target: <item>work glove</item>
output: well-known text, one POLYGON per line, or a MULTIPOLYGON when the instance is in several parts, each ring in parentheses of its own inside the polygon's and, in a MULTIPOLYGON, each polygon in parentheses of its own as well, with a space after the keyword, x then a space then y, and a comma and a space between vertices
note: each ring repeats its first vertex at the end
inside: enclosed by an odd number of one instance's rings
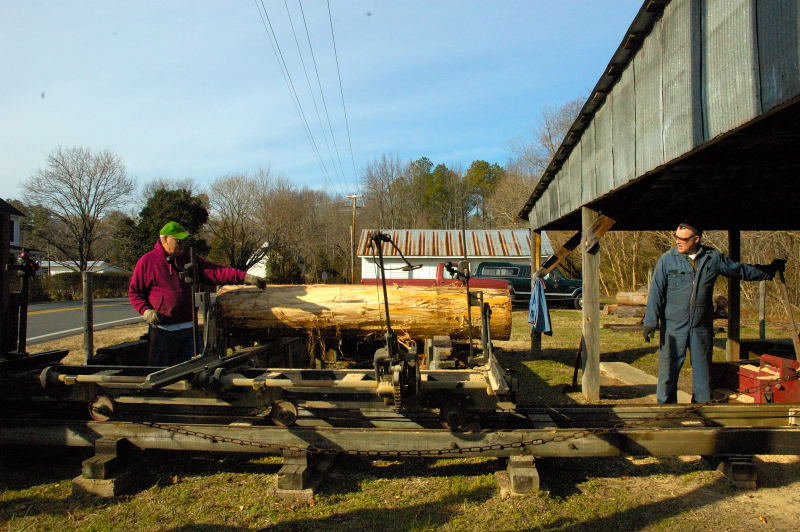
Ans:
POLYGON ((249 274, 246 274, 244 281, 244 284, 249 285, 256 286, 263 291, 266 287, 266 280, 263 278, 249 274))
POLYGON ((654 337, 654 332, 655 334, 656 327, 648 326, 644 326, 643 329, 643 337, 645 341, 649 343, 652 337, 654 337))
POLYGON ((153 309, 148 309, 142 314, 144 321, 151 325, 157 325, 160 321, 160 317, 157 312, 153 309))
POLYGON ((786 264, 786 259, 774 259, 767 267, 770 273, 774 274, 778 272, 784 272, 786 264))

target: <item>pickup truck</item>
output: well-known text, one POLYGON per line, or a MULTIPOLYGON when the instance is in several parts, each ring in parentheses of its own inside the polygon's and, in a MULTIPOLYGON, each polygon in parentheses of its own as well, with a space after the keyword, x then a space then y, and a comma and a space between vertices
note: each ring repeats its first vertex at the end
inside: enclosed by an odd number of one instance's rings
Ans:
MULTIPOLYGON (((514 264, 506 262, 480 262, 472 279, 490 279, 509 280, 513 283, 514 295, 513 302, 526 302, 530 299, 531 281, 531 266, 514 264)), ((557 267, 544 277, 546 299, 550 302, 565 302, 577 309, 582 309, 582 284, 581 280, 567 278, 557 267)))
MULTIPOLYGON (((417 279, 387 279, 387 285, 408 286, 451 286, 464 287, 463 283, 447 271, 444 263, 437 263, 436 278, 430 279, 423 278, 417 279)), ((472 277, 469 282, 470 289, 498 289, 509 290, 513 302, 514 299, 514 283, 510 280, 484 278, 480 279, 472 277)), ((380 278, 373 279, 369 278, 361 278, 361 285, 373 285, 380 284, 380 278)))

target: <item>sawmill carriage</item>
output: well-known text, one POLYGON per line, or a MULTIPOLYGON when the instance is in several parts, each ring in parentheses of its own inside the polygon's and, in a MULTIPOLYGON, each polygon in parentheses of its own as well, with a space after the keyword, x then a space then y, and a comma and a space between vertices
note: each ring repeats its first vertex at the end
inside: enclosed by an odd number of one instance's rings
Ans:
MULTIPOLYGON (((56 360, 65 354, 5 353, 0 378, 0 444, 93 446, 97 454, 83 463, 82 475, 75 480, 76 490, 111 496, 128 489, 121 472, 135 450, 159 449, 283 454, 285 464, 279 475, 278 487, 290 491, 308 487, 314 468, 330 462, 325 457, 340 453, 369 456, 425 457, 489 455, 509 457, 510 489, 521 492, 539 489, 534 457, 607 456, 622 454, 748 454, 798 451, 798 431, 774 420, 797 418, 790 405, 771 405, 757 410, 729 405, 654 406, 642 405, 516 406, 516 381, 500 366, 492 348, 492 315, 491 296, 462 289, 450 295, 460 298, 468 320, 476 324, 448 335, 418 335, 409 327, 398 333, 402 320, 393 318, 391 286, 383 285, 373 306, 381 326, 360 338, 318 327, 312 335, 276 334, 276 329, 243 324, 226 313, 226 298, 257 298, 269 295, 250 288, 222 290, 214 302, 209 293, 196 293, 199 310, 197 357, 173 367, 157 368, 134 362, 147 354, 145 340, 99 350, 89 366, 59 365, 56 360), (325 360, 331 344, 323 339, 334 339, 336 357, 325 360)), ((469 269, 463 264, 452 269, 464 277, 469 269)), ((740 461, 733 465, 740 469, 749 465, 740 461)))

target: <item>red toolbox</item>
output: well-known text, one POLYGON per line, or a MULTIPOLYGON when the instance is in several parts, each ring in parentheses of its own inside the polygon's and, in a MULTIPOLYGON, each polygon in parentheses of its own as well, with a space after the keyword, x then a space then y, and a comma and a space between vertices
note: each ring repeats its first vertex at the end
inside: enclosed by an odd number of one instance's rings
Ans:
POLYGON ((753 398, 755 403, 800 403, 800 381, 797 377, 800 370, 800 363, 794 360, 771 355, 759 355, 758 366, 754 364, 755 360, 746 360, 735 362, 721 362, 712 364, 712 387, 717 388, 724 388, 748 395, 753 398), (791 379, 776 385, 767 385, 771 382, 786 379, 791 379))

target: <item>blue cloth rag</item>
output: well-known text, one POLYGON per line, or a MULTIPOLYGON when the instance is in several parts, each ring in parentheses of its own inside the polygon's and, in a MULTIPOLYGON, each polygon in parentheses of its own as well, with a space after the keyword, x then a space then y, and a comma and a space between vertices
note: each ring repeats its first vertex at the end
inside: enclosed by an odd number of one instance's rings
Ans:
POLYGON ((552 336, 552 330, 549 312, 545 295, 545 285, 542 279, 536 279, 534 283, 529 304, 529 310, 528 321, 532 326, 531 331, 543 333, 552 336))

